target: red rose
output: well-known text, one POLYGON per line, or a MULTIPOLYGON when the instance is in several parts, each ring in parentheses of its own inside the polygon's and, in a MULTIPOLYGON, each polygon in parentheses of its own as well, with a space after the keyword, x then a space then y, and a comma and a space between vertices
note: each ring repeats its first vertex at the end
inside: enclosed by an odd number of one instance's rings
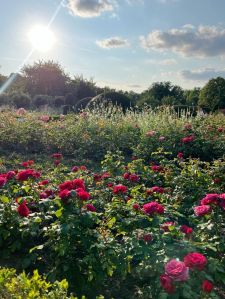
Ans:
POLYGON ((9 180, 13 178, 16 174, 15 171, 9 171, 6 175, 7 180, 9 180))
POLYGON ((219 184, 221 181, 221 179, 219 178, 214 178, 213 181, 215 184, 219 184))
POLYGON ((69 190, 65 189, 59 192, 59 196, 62 200, 66 200, 71 197, 71 191, 69 190))
POLYGON ((160 193, 160 194, 164 193, 164 188, 156 186, 155 186, 151 188, 152 192, 155 193, 160 193))
POLYGON ((85 189, 84 181, 81 179, 76 179, 72 181, 73 187, 73 189, 82 188, 84 191, 85 189))
POLYGON ((79 167, 77 166, 73 166, 71 170, 73 172, 78 172, 79 171, 79 167))
POLYGON ((54 195, 54 191, 50 189, 47 189, 43 191, 47 194, 48 198, 49 197, 53 195, 54 195))
POLYGON ((17 180, 21 181, 25 181, 29 179, 27 178, 39 178, 41 174, 39 173, 41 172, 38 172, 32 169, 25 169, 27 170, 23 170, 19 172, 18 172, 17 176, 17 180))
POLYGON ((55 167, 56 166, 57 166, 61 164, 61 160, 54 160, 55 167))
POLYGON ((220 127, 216 130, 219 132, 223 132, 224 130, 224 128, 220 127))
POLYGON ((151 166, 151 169, 155 172, 159 172, 163 170, 163 167, 158 165, 155 165, 151 166))
POLYGON ((92 212, 96 212, 96 209, 92 204, 88 204, 85 206, 87 210, 92 212))
POLYGON ((217 200, 219 195, 217 194, 208 194, 201 200, 200 204, 201 202, 201 205, 207 205, 214 204, 218 204, 218 201, 217 200))
POLYGON ((183 159, 184 156, 183 153, 179 152, 177 155, 177 158, 182 159, 183 159))
POLYGON ((127 172, 123 174, 123 178, 127 180, 129 179, 130 175, 131 174, 127 172))
POLYGON ((200 217, 205 215, 210 214, 211 210, 211 207, 208 205, 200 205, 202 206, 198 206, 194 207, 194 212, 196 216, 200 217))
POLYGON ((78 192, 77 193, 78 198, 85 201, 90 199, 90 194, 87 192, 83 190, 82 190, 78 192))
POLYGON ((156 202, 151 202, 143 205, 143 209, 146 214, 153 215, 154 213, 159 214, 165 213, 164 212, 164 207, 156 202))
POLYGON ((45 199, 49 197, 48 196, 46 192, 41 192, 39 195, 40 200, 41 199, 45 199))
POLYGON ((190 253, 184 257, 184 261, 185 265, 193 270, 196 269, 200 271, 203 270, 204 266, 207 264, 207 260, 204 255, 201 254, 196 252, 192 252, 194 253, 190 253))
POLYGON ((193 229, 192 228, 185 225, 183 225, 180 227, 180 231, 187 235, 191 234, 193 231, 193 229))
POLYGON ((106 179, 110 177, 110 173, 106 172, 105 171, 102 175, 102 179, 106 179))
POLYGON ((73 182, 71 181, 66 181, 62 183, 59 185, 59 190, 61 191, 67 189, 68 190, 72 190, 73 188, 73 182))
POLYGON ((166 292, 170 294, 175 292, 175 288, 172 284, 173 281, 172 280, 168 275, 164 274, 160 276, 160 281, 161 285, 166 292))
POLYGON ((139 210, 140 206, 138 205, 140 204, 134 203, 132 207, 133 207, 134 210, 139 210))
POLYGON ((100 174, 95 173, 94 175, 93 173, 94 182, 98 182, 101 181, 102 177, 100 174))
POLYGON ((129 177, 130 182, 137 182, 139 180, 139 176, 135 174, 131 174, 129 177))
POLYGON ((22 205, 21 203, 17 209, 18 212, 21 217, 28 217, 30 213, 30 211, 26 204, 26 202, 23 202, 22 205))
POLYGON ((181 142, 185 144, 190 143, 193 141, 194 141, 194 136, 192 135, 190 136, 188 136, 181 139, 181 142))
POLYGON ((63 157, 61 153, 55 153, 51 155, 52 158, 59 159, 59 160, 63 158, 61 157, 63 157))
POLYGON ((150 234, 145 234, 143 237, 144 241, 147 243, 151 241, 152 241, 152 235, 150 234))
POLYGON ((0 188, 1 188, 6 184, 7 180, 5 177, 1 176, 0 177, 0 188))
POLYGON ((49 182, 49 180, 44 180, 40 182, 39 181, 38 185, 43 186, 47 185, 49 182))
POLYGON ((121 184, 114 186, 113 191, 114 194, 121 194, 122 193, 123 194, 127 192, 127 187, 121 184))
POLYGON ((80 166, 80 170, 85 171, 87 170, 87 167, 85 166, 80 166))
POLYGON ((174 281, 179 281, 183 282, 187 280, 188 280, 189 276, 189 269, 185 264, 184 262, 178 261, 175 259, 171 259, 165 266, 165 273, 174 281))
POLYGON ((153 194, 153 193, 152 189, 147 189, 146 192, 148 196, 149 194, 149 196, 153 194))
POLYGON ((202 290, 207 293, 210 293, 213 289, 214 286, 213 285, 209 280, 204 280, 202 284, 202 290))

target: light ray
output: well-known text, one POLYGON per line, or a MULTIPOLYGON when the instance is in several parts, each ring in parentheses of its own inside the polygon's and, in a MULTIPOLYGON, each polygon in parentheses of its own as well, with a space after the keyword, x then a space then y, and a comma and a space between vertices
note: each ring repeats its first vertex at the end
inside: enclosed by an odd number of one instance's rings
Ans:
MULTIPOLYGON (((30 52, 29 52, 27 56, 18 67, 15 73, 12 74, 0 88, 0 95, 6 91, 15 80, 17 78, 18 74, 21 70, 23 66, 27 63, 34 52, 35 50, 33 47, 30 52)), ((61 0, 60 3, 56 9, 50 20, 47 25, 48 30, 49 29, 57 16, 60 10, 64 4, 65 0, 61 0)))

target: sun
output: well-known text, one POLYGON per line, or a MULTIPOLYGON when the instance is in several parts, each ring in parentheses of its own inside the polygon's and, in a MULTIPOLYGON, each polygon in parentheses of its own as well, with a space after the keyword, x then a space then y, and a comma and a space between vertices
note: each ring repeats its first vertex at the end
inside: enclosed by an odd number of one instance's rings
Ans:
POLYGON ((56 39, 54 34, 48 27, 40 25, 36 25, 28 32, 28 36, 30 43, 31 41, 32 46, 34 49, 42 52, 46 52, 52 49, 55 43, 56 39))

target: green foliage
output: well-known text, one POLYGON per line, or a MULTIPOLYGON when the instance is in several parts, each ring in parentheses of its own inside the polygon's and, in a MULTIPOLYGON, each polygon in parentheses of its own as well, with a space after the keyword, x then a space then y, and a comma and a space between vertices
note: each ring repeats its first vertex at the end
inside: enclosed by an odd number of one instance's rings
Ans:
POLYGON ((5 106, 6 105, 10 106, 11 104, 10 98, 7 94, 3 93, 4 94, 0 94, 0 106, 5 106))
POLYGON ((13 105, 17 108, 29 108, 31 104, 31 99, 29 95, 24 93, 14 93, 10 95, 10 97, 12 100, 13 105))
POLYGON ((26 89, 31 96, 42 94, 52 96, 60 95, 64 95, 68 78, 63 69, 59 64, 53 61, 49 60, 50 61, 40 61, 36 62, 32 65, 25 66, 23 69, 23 73, 26 79, 26 89))
POLYGON ((16 113, 8 112, 1 113, 0 142, 0 148, 2 152, 7 152, 15 151, 19 153, 50 153, 56 151, 60 151, 67 156, 82 159, 89 159, 93 161, 101 161, 107 152, 119 150, 127 157, 136 155, 147 160, 150 160, 150 153, 156 151, 159 146, 164 148, 165 151, 171 152, 171 156, 175 157, 179 151, 184 152, 185 156, 190 156, 207 160, 217 158, 223 156, 225 149, 225 144, 223 128, 225 127, 224 116, 221 114, 203 117, 200 115, 193 117, 180 113, 180 118, 173 111, 160 109, 155 112, 149 109, 141 112, 129 112, 124 115, 120 110, 115 107, 105 109, 97 109, 77 115, 71 114, 62 119, 58 118, 58 120, 49 122, 41 121, 42 113, 27 113, 20 118, 16 113), (195 135, 194 140, 188 144, 182 144, 181 139, 190 135, 195 135), (154 136, 148 136, 148 131, 155 131, 154 136), (191 129, 185 129, 186 124, 191 125, 191 129), (222 133, 217 130, 222 128, 222 133))
POLYGON ((122 107, 123 111, 125 111, 133 106, 133 104, 129 98, 125 95, 123 93, 113 92, 105 92, 107 93, 103 93, 95 97, 89 102, 87 106, 90 109, 94 109, 92 108, 103 106, 101 107, 106 107, 109 105, 114 105, 122 107))
POLYGON ((84 98, 91 97, 93 97, 100 92, 100 90, 97 86, 96 88, 96 84, 91 78, 90 80, 82 78, 84 77, 82 76, 75 76, 69 83, 67 87, 67 91, 73 95, 74 101, 67 105, 74 105, 80 100, 84 98))
POLYGON ((39 108, 42 106, 47 105, 49 102, 49 96, 47 95, 36 95, 33 99, 33 103, 34 107, 39 108))
POLYGON ((61 96, 57 96, 59 97, 55 97, 54 100, 54 105, 57 109, 58 108, 62 107, 65 103, 65 97, 61 96))
POLYGON ((22 299, 48 299, 46 298, 55 299, 68 299, 66 298, 77 299, 71 295, 72 296, 67 296, 68 283, 65 279, 59 282, 51 283, 46 281, 45 278, 40 276, 37 270, 34 271, 32 276, 27 276, 24 272, 18 275, 17 275, 15 270, 12 269, 0 268, 0 297, 3 299, 21 298, 22 299))
POLYGON ((168 81, 166 82, 159 82, 153 83, 151 87, 147 90, 142 93, 138 102, 139 105, 147 104, 154 108, 158 106, 164 105, 172 105, 177 104, 175 105, 183 104, 185 103, 183 90, 178 86, 170 84, 172 83, 168 81))
POLYGON ((209 80, 209 81, 202 89, 200 93, 199 105, 203 107, 208 107, 212 111, 214 111, 220 108, 225 108, 225 79, 221 77, 217 77, 217 78, 209 80))
POLYGON ((184 95, 186 99, 186 104, 190 106, 196 106, 198 105, 200 93, 201 89, 199 88, 195 88, 191 90, 186 90, 184 93, 184 95))

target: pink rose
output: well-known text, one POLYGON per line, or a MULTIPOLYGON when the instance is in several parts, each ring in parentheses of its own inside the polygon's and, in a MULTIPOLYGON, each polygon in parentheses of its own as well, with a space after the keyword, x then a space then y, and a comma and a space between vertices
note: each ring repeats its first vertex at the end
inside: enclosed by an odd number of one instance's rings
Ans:
POLYGON ((174 281, 179 281, 183 282, 187 280, 188 280, 189 276, 189 269, 185 264, 184 262, 178 261, 175 259, 171 259, 165 266, 165 273, 174 281))
POLYGON ((208 205, 200 205, 202 206, 198 206, 194 207, 194 212, 196 216, 200 217, 205 215, 210 214, 211 210, 211 207, 208 205))

